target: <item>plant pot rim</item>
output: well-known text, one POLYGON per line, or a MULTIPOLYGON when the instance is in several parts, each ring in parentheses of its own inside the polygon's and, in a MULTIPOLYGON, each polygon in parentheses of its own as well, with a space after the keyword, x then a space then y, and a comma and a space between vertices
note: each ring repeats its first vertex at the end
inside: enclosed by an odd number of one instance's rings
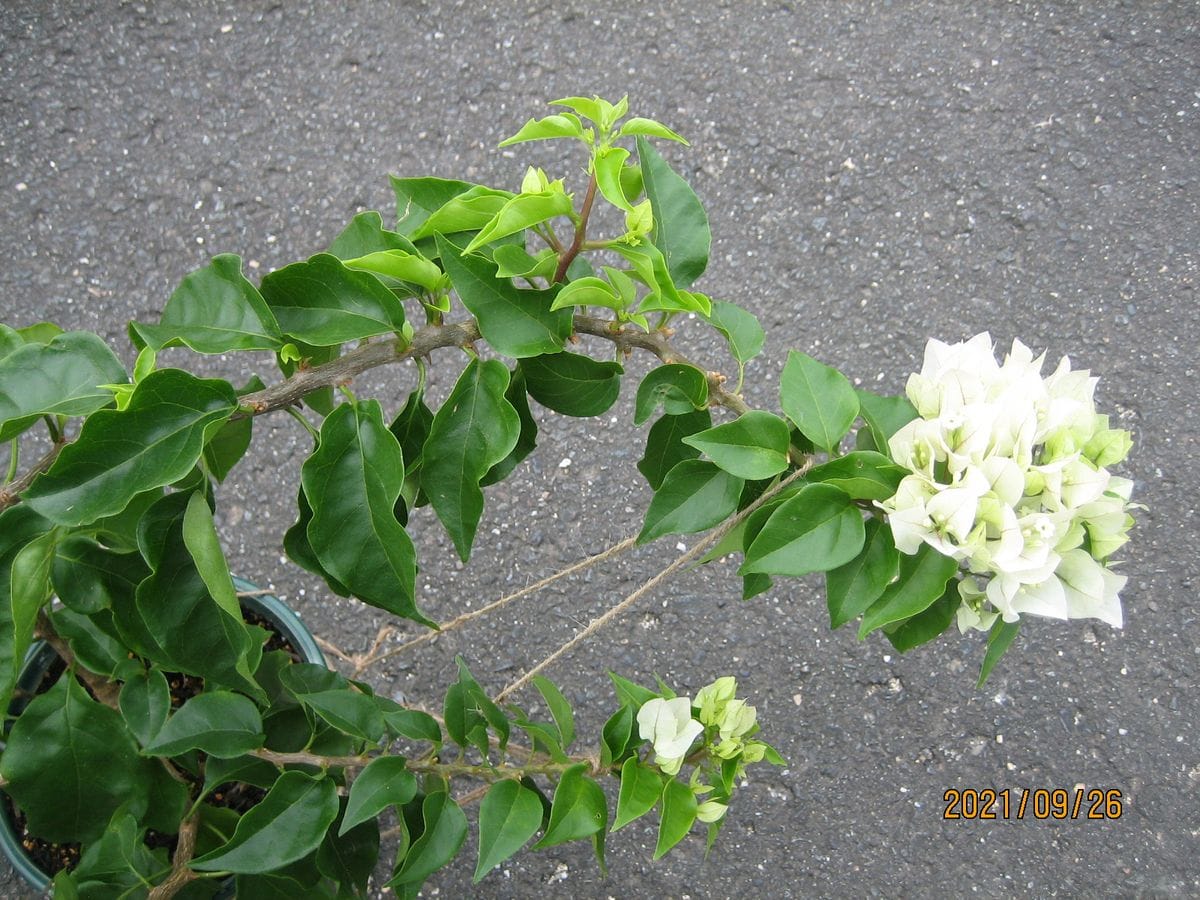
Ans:
MULTIPOLYGON (((327 661, 312 635, 297 613, 275 594, 253 594, 239 598, 242 604, 271 621, 293 645, 304 661, 327 666, 327 661)), ((52 879, 32 861, 26 853, 7 811, 8 801, 7 795, 0 791, 0 841, 0 848, 16 873, 37 891, 44 892, 50 890, 52 879)), ((40 639, 31 645, 25 656, 18 682, 22 680, 40 655, 44 654, 49 646, 40 639)), ((234 575, 233 580, 236 591, 247 592, 260 590, 255 584, 234 575)))

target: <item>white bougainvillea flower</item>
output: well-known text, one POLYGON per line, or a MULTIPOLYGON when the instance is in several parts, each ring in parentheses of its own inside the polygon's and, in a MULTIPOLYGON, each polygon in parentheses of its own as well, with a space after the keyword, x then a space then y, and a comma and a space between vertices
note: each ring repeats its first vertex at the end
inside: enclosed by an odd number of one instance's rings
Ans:
POLYGON ((656 762, 665 774, 674 775, 678 773, 693 742, 703 731, 704 726, 691 716, 692 702, 684 696, 671 699, 655 698, 643 704, 638 713, 639 736, 653 743, 656 762))
POLYGON ((700 689, 694 701, 694 706, 699 708, 699 721, 704 725, 717 725, 726 704, 733 700, 736 692, 736 679, 731 676, 723 676, 710 684, 700 689))

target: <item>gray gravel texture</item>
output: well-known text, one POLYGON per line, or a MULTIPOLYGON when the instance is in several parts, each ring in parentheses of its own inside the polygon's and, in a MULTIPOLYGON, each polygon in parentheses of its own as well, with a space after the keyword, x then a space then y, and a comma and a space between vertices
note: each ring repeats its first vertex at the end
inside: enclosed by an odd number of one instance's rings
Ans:
MULTIPOLYGON (((829 632, 818 581, 791 581, 744 605, 731 564, 682 576, 549 672, 579 707, 582 734, 594 734, 613 705, 606 667, 647 682, 657 673, 683 693, 732 672, 789 766, 753 769, 708 860, 699 834, 656 863, 653 820, 611 835, 607 881, 581 845, 521 855, 472 888, 473 848, 425 886, 426 897, 711 897, 1099 895, 1200 896, 1196 582, 1197 421, 1195 403, 1200 38, 1194 4, 731 3, 239 3, 55 3, 3 0, 0 47, 0 319, 20 326, 42 319, 101 333, 131 362, 125 321, 152 321, 180 278, 218 252, 238 252, 258 274, 321 250, 356 210, 392 208, 386 174, 450 176, 515 187, 528 161, 580 183, 581 160, 548 143, 500 151, 495 144, 559 95, 629 93, 634 111, 660 119, 691 139, 692 148, 662 147, 706 202, 715 238, 704 290, 752 308, 770 331, 765 355, 749 367, 748 401, 775 407, 777 374, 789 347, 816 355, 878 390, 900 392, 929 335, 953 341, 988 329, 1002 347, 1014 337, 1101 374, 1099 401, 1137 441, 1126 469, 1146 507, 1127 553, 1124 630, 1092 622, 1034 621, 983 691, 973 688, 982 642, 953 634, 902 658, 881 638, 829 632), (1118 821, 943 821, 946 788, 1075 788, 1119 788, 1125 811, 1118 821)), ((443 621, 635 532, 650 494, 634 469, 644 436, 631 425, 632 386, 600 424, 543 415, 540 451, 491 492, 474 559, 465 569, 429 514, 415 520, 424 610, 443 621)), ((382 666, 373 681, 392 695, 436 704, 462 652, 483 684, 497 690, 654 571, 673 551, 671 538, 382 666)), ((221 490, 223 536, 235 571, 289 598, 317 633, 349 651, 364 649, 384 619, 337 597, 280 555, 307 437, 287 416, 257 421, 254 454, 221 490)), ((396 409, 413 380, 404 369, 365 379, 396 409)), ((679 338, 690 351, 728 367, 718 345, 694 326, 679 338)), ((203 372, 245 373, 242 361, 201 360, 203 372)), ((455 373, 444 358, 431 389, 443 397, 455 373)), ((0 895, 20 897, 25 889, 9 874, 0 895)))

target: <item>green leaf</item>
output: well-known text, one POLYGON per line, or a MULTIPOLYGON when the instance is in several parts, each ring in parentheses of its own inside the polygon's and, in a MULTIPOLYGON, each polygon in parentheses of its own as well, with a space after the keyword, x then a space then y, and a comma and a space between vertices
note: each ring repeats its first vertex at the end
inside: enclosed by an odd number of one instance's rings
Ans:
POLYGON ((55 337, 64 333, 62 328, 51 322, 41 322, 15 330, 24 343, 48 343, 55 337))
POLYGON ((855 499, 885 500, 894 495, 901 480, 908 474, 908 470, 896 465, 885 455, 872 451, 855 451, 813 468, 806 476, 808 481, 829 484, 839 488, 855 499))
POLYGON ((947 630, 954 619, 962 600, 958 590, 958 580, 951 579, 941 597, 925 610, 901 622, 894 628, 885 628, 885 636, 899 652, 904 653, 939 636, 947 630))
POLYGON ((467 688, 460 682, 456 682, 450 686, 445 695, 443 707, 443 719, 447 735, 455 743, 465 749, 474 745, 486 758, 489 747, 486 721, 471 700, 467 688))
POLYGON ((790 351, 780 381, 780 398, 783 411, 802 433, 818 447, 832 452, 849 429, 859 412, 859 404, 853 388, 848 379, 839 372, 798 351, 790 351))
POLYGON ((617 138, 638 135, 662 138, 678 142, 686 146, 689 142, 670 129, 655 120, 638 117, 630 117, 622 126, 618 133, 617 138))
POLYGON ((908 618, 928 608, 942 595, 948 581, 958 569, 957 561, 941 554, 923 543, 915 555, 901 554, 898 576, 885 590, 880 597, 865 613, 859 631, 860 639, 876 629, 908 618))
POLYGON ((706 316, 711 310, 711 303, 701 295, 694 295, 679 290, 674 282, 663 253, 655 245, 643 241, 636 246, 623 243, 612 245, 611 249, 623 257, 632 265, 634 275, 650 289, 639 306, 639 312, 644 313, 655 311, 677 312, 682 311, 697 312, 706 316))
POLYGON ((569 215, 573 210, 571 198, 560 190, 548 190, 535 193, 522 193, 507 201, 489 222, 484 225, 466 247, 464 252, 469 254, 492 242, 528 229, 557 217, 569 215))
POLYGON ((718 524, 736 511, 744 480, 723 470, 712 463, 696 460, 684 460, 671 470, 656 491, 647 511, 638 543, 643 544, 666 534, 681 533, 685 534, 706 530, 718 524))
POLYGON ((398 442, 384 424, 379 403, 373 399, 353 405, 344 403, 324 419, 318 447, 303 465, 301 474, 304 493, 313 511, 306 530, 308 541, 321 566, 357 597, 375 607, 432 626, 415 604, 416 558, 410 537, 394 516, 394 506, 404 483, 404 463, 398 442))
POLYGON ((512 406, 518 415, 520 430, 516 443, 504 459, 492 466, 480 481, 480 486, 485 487, 503 480, 535 449, 538 432, 538 427, 530 408, 524 371, 519 365, 511 374, 509 384, 505 392, 505 398, 512 406))
POLYGON ((860 405, 860 413, 867 424, 876 449, 882 453, 888 453, 888 440, 903 426, 917 417, 917 411, 905 396, 884 397, 865 390, 857 390, 856 394, 860 405))
MULTIPOLYGON (((492 257, 497 266, 496 278, 529 278, 538 277, 551 278, 557 264, 557 254, 549 247, 542 249, 535 255, 530 255, 523 246, 512 244, 500 244, 493 249, 492 257)), ((556 309, 561 305, 557 297, 551 308, 556 309)))
POLYGON ((977 689, 982 688, 995 666, 1003 656, 1019 633, 1020 621, 1012 622, 1005 622, 1001 619, 997 619, 990 630, 987 643, 987 648, 977 683, 977 689))
POLYGON ((636 712, 635 705, 625 703, 607 721, 602 731, 601 752, 601 767, 607 769, 613 764, 621 761, 641 740, 634 727, 636 712))
POLYGON ((607 806, 603 791, 595 781, 585 775, 588 765, 583 763, 571 767, 563 772, 554 794, 550 820, 541 840, 534 845, 534 849, 543 849, 597 834, 605 829, 607 818, 607 806))
POLYGON ((757 318, 751 313, 732 303, 719 300, 711 300, 711 312, 707 317, 708 322, 725 337, 734 358, 740 364, 744 364, 761 353, 765 340, 765 333, 757 318))
POLYGON ((380 756, 370 762, 352 782, 339 834, 344 834, 361 823, 373 819, 390 806, 400 807, 407 803, 416 795, 417 785, 415 777, 406 767, 406 760, 401 756, 380 756))
POLYGON ((206 443, 203 449, 203 459, 208 472, 219 482, 223 482, 233 467, 245 454, 249 447, 252 437, 253 418, 247 417, 241 419, 226 421, 212 436, 206 443))
POLYGON ((127 679, 120 690, 118 706, 130 731, 143 747, 149 744, 160 732, 167 719, 170 708, 170 693, 166 678, 160 670, 151 668, 127 679))
MULTIPOLYGON (((163 859, 154 854, 144 843, 144 828, 140 828, 136 817, 125 808, 119 808, 114 814, 101 838, 84 850, 73 872, 73 876, 84 890, 82 896, 93 897, 99 885, 112 891, 112 896, 137 895, 138 889, 150 882, 165 869, 163 859)), ((57 891, 54 896, 62 900, 57 891)))
POLYGON ((24 496, 30 507, 55 523, 72 526, 85 525, 123 510, 136 494, 177 481, 187 475, 200 456, 206 437, 236 410, 236 398, 230 385, 225 381, 199 379, 180 370, 166 369, 149 374, 137 387, 126 411, 99 410, 85 422, 76 441, 65 446, 50 469, 37 478, 24 496))
POLYGON ((426 795, 422 805, 423 831, 409 849, 398 872, 388 883, 389 887, 408 884, 418 886, 431 874, 455 858, 466 838, 468 827, 466 816, 454 801, 443 790, 426 795))
POLYGON ((634 423, 639 426, 649 419, 660 405, 667 415, 686 415, 706 408, 708 401, 708 381, 705 374, 693 366, 682 364, 665 364, 654 369, 645 376, 639 386, 635 403, 634 423))
POLYGON ((633 207, 625 195, 621 182, 621 174, 629 155, 629 151, 618 147, 609 147, 599 150, 594 158, 594 171, 601 194, 614 206, 627 211, 632 211, 633 207))
POLYGON ((517 413, 504 396, 510 377, 507 368, 500 361, 475 359, 469 363, 445 402, 435 415, 427 442, 421 477, 422 487, 464 561, 468 559, 483 507, 483 496, 478 484, 490 468, 506 458, 516 444, 522 428, 517 413))
MULTIPOLYGON (((7 710, 10 692, 15 684, 26 653, 32 641, 37 615, 52 595, 51 574, 58 534, 57 530, 52 530, 31 539, 6 553, 0 553, 0 557, 8 557, 11 552, 11 564, 0 565, 0 569, 9 568, 8 602, 0 614, 0 622, 4 627, 0 634, 0 642, 4 647, 4 655, 12 654, 9 663, 0 679, 2 709, 7 710)), ((16 528, 21 538, 26 532, 26 523, 17 523, 16 528)))
POLYGON ((131 323, 131 330, 144 344, 156 351, 172 346, 185 345, 197 352, 212 354, 240 350, 278 350, 283 343, 276 319, 259 293, 243 275, 240 256, 222 254, 214 257, 209 265, 186 276, 166 303, 159 325, 131 323))
POLYGON ((443 274, 436 264, 426 259, 417 252, 400 249, 391 249, 372 252, 361 256, 344 260, 344 264, 349 268, 362 270, 379 274, 404 282, 416 284, 428 291, 435 291, 443 279, 443 274))
POLYGON ((616 815, 612 830, 614 832, 650 811, 663 795, 664 777, 657 769, 642 765, 636 757, 630 757, 622 766, 620 777, 620 787, 616 815))
POLYGON ((418 241, 439 234, 446 235, 464 232, 477 231, 487 225, 492 219, 514 195, 510 192, 474 185, 466 191, 450 199, 441 207, 436 210, 417 228, 410 235, 413 241, 418 241))
POLYGON ((722 469, 740 478, 751 480, 767 479, 779 474, 787 468, 790 438, 788 425, 784 420, 767 411, 750 410, 733 421, 684 438, 684 442, 703 452, 722 469))
POLYGON ((109 611, 105 610, 91 615, 82 615, 64 607, 51 610, 48 614, 51 624, 60 637, 66 640, 79 665, 97 674, 113 680, 123 680, 131 670, 140 670, 140 664, 130 658, 130 650, 120 638, 109 611))
POLYGON ((415 253, 415 248, 409 240, 397 233, 384 229, 381 214, 375 211, 366 211, 355 216, 329 247, 327 252, 343 260, 356 258, 380 251, 399 250, 415 253))
POLYGON ((520 361, 519 366, 525 377, 528 393, 541 404, 564 415, 579 417, 599 416, 612 407, 619 395, 623 367, 615 362, 601 362, 584 355, 561 352, 527 358, 520 361))
POLYGON ((507 779, 498 782, 491 787, 480 806, 478 860, 472 883, 478 883, 494 868, 522 848, 541 826, 542 808, 539 796, 515 780, 507 779))
POLYGON ((46 692, 34 698, 12 727, 0 764, 0 773, 6 781, 5 791, 24 812, 30 832, 52 842, 94 841, 103 833, 114 812, 126 802, 137 815, 147 808, 151 775, 158 762, 140 758, 135 743, 117 712, 91 699, 74 678, 64 677, 46 692))
POLYGON ((241 608, 228 566, 222 551, 210 508, 202 495, 196 491, 189 498, 183 520, 183 540, 200 576, 214 601, 228 615, 236 619, 241 618, 241 608))
POLYGON ((578 138, 582 139, 584 135, 582 125, 576 116, 568 114, 555 114, 539 119, 529 119, 516 134, 500 142, 498 147, 505 147, 524 142, 560 138, 578 138))
POLYGON ((256 705, 244 696, 225 691, 211 690, 190 698, 166 723, 145 749, 145 755, 177 756, 189 750, 198 750, 219 758, 235 758, 262 747, 265 739, 262 720, 256 705))
POLYGON ((541 676, 536 676, 531 680, 547 704, 559 735, 561 746, 566 750, 575 739, 574 714, 570 704, 557 686, 547 679, 541 676))
POLYGON ((554 292, 517 289, 509 280, 496 277, 494 264, 480 257, 465 254, 458 246, 439 234, 436 240, 442 262, 463 304, 476 318, 482 337, 499 353, 516 359, 560 351, 572 330, 572 316, 568 310, 550 310, 554 292))
POLYGON ((551 310, 589 306, 596 306, 622 311, 629 304, 613 285, 599 277, 587 276, 573 280, 559 289, 551 305, 551 310))
POLYGON ((281 329, 289 337, 316 347, 336 346, 345 342, 377 335, 399 332, 405 323, 403 306, 398 298, 373 275, 352 269, 331 254, 318 254, 305 261, 295 263, 266 275, 260 289, 277 318, 281 329))
POLYGON ((0 323, 0 361, 17 349, 24 345, 24 341, 20 333, 8 326, 0 323))
POLYGON ((639 708, 645 703, 661 695, 625 678, 609 670, 607 674, 614 685, 619 703, 626 704, 639 708))
MULTIPOLYGON (((349 830, 334 827, 327 832, 316 856, 316 865, 321 873, 345 889, 352 886, 361 894, 365 894, 372 874, 378 862, 380 843, 379 824, 374 820, 368 820, 349 830)), ((293 892, 289 898, 298 896, 293 892)))
POLYGON ((895 548, 891 530, 878 519, 872 518, 866 523, 863 549, 851 561, 826 572, 827 602, 832 628, 837 628, 861 614, 877 600, 898 572, 899 555, 895 548))
MULTIPOLYGON (((502 753, 506 748, 510 733, 508 719, 500 708, 488 696, 471 674, 462 656, 457 656, 456 661, 459 671, 459 683, 463 688, 465 697, 472 708, 480 713, 497 736, 499 749, 502 753)), ((482 752, 486 755, 486 746, 482 752)))
POLYGON ((350 590, 331 574, 321 563, 312 547, 307 534, 308 526, 312 520, 312 509, 301 485, 297 497, 298 519, 284 534, 284 548, 288 558, 306 570, 323 578, 334 593, 340 596, 350 596, 350 590))
POLYGON ((667 782, 663 792, 663 802, 657 842, 653 858, 657 860, 666 854, 687 835, 696 819, 698 803, 695 795, 687 783, 672 779, 667 782))
POLYGON ((865 537, 862 513, 842 490, 823 484, 808 485, 777 508, 745 552, 745 562, 739 571, 743 575, 753 573, 794 576, 835 568, 852 560, 861 550, 865 537))
POLYGON ((47 343, 24 343, 0 359, 0 442, 10 440, 32 425, 43 415, 84 416, 113 403, 113 392, 103 385, 127 383, 128 379, 124 369, 113 353, 99 337, 87 332, 70 332, 55 336, 47 343))
POLYGON ((280 683, 297 699, 322 719, 344 733, 375 744, 381 741, 385 728, 382 713, 377 702, 339 677, 327 677, 327 670, 315 664, 297 664, 284 669, 280 674, 280 683))
POLYGON ((7 710, 9 698, 23 664, 27 645, 22 647, 22 637, 14 621, 12 567, 17 556, 25 546, 51 529, 51 523, 39 516, 22 503, 0 513, 0 710, 7 710))
POLYGON ((322 775, 314 777, 297 771, 288 771, 282 775, 260 803, 242 816, 231 840, 224 845, 193 860, 190 867, 199 872, 222 871, 237 873, 255 873, 279 868, 303 858, 319 847, 328 828, 337 816, 339 805, 335 783, 322 775))
POLYGON ((653 243, 663 254, 673 281, 678 288, 686 288, 703 273, 707 265, 711 241, 711 234, 706 214, 700 201, 688 183, 672 169, 644 138, 638 136, 637 148, 646 195, 651 200, 654 222, 653 243))
MULTIPOLYGON (((410 236, 427 221, 430 215, 452 199, 476 186, 467 182, 428 177, 422 178, 398 178, 391 175, 390 180, 396 198, 398 219, 395 231, 403 236, 410 236)), ((371 249, 387 249, 372 247, 371 249)))
POLYGON ((417 710, 402 708, 384 708, 383 713, 385 722, 390 731, 414 740, 425 740, 439 745, 442 740, 442 732, 436 721, 430 714, 417 710))
POLYGON ((409 394, 404 406, 390 425, 389 429, 400 445, 407 478, 412 476, 414 470, 420 466, 424 447, 430 431, 434 416, 424 399, 424 387, 418 387, 409 394))
POLYGON ((668 474, 678 463, 699 457, 699 451, 683 442, 683 438, 709 428, 712 423, 711 416, 707 408, 682 415, 664 415, 655 422, 648 433, 645 452, 637 467, 656 492, 663 483, 668 474))

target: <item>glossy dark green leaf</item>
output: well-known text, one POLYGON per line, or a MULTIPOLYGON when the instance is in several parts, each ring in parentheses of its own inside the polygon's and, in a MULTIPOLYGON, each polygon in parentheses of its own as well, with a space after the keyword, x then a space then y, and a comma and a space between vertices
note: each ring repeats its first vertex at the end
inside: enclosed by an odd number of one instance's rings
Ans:
POLYGON ((468 559, 483 508, 483 494, 478 485, 490 468, 505 459, 516 445, 521 429, 519 417, 504 395, 509 382, 509 371, 500 361, 475 359, 468 364, 445 402, 435 415, 427 442, 420 482, 437 515, 451 537, 461 558, 468 559))
POLYGON ((140 664, 129 659, 129 649, 119 637, 108 610, 102 610, 90 615, 82 615, 62 606, 49 611, 48 616, 53 627, 60 637, 66 640, 79 665, 99 675, 115 680, 122 680, 131 668, 140 668, 140 664))
POLYGON ((510 731, 508 719, 498 705, 493 702, 471 674, 463 657, 457 655, 456 660, 459 672, 459 684, 463 687, 467 701, 485 720, 496 735, 499 748, 502 753, 506 748, 510 731))
POLYGON ((37 614, 52 596, 51 572, 58 535, 57 530, 35 535, 44 520, 31 514, 0 516, 0 524, 8 525, 14 530, 11 534, 0 537, 0 576, 4 576, 3 587, 0 591, 0 600, 8 600, 0 610, 0 657, 7 663, 0 673, 0 708, 7 709, 10 695, 33 637, 37 614))
POLYGON ((854 499, 885 500, 892 497, 901 481, 909 471, 894 464, 888 457, 875 451, 861 451, 852 452, 811 469, 805 478, 812 482, 820 482, 836 486, 854 499))
POLYGON ((623 704, 627 704, 638 708, 648 701, 660 696, 660 694, 650 690, 613 672, 609 671, 608 676, 613 683, 619 701, 623 704))
POLYGON ((241 606, 217 534, 212 512, 203 496, 197 491, 188 500, 182 523, 182 534, 185 545, 200 576, 213 600, 230 618, 241 619, 241 606))
POLYGON ((407 477, 411 477, 413 471, 420 466, 423 450, 432 425, 434 414, 425 402, 423 386, 410 393, 403 407, 389 426, 391 432, 400 444, 407 477))
POLYGON ((853 387, 843 374, 798 351, 789 351, 788 359, 780 378, 780 400, 783 411, 802 433, 818 447, 831 452, 848 431, 859 411, 859 403, 853 387))
POLYGON ((448 737, 462 748, 474 746, 486 757, 488 749, 487 723, 472 701, 466 688, 460 681, 449 686, 444 699, 443 710, 443 720, 448 737))
POLYGON ((889 641, 899 652, 904 653, 941 635, 949 628, 962 601, 958 589, 958 580, 951 579, 942 595, 930 606, 923 611, 899 623, 894 627, 884 628, 885 634, 889 641))
POLYGON ((555 684, 542 676, 534 676, 532 682, 547 704, 559 735, 561 744, 564 749, 569 747, 574 740, 575 735, 574 718, 573 710, 569 702, 555 684))
POLYGON ((708 380, 704 373, 692 366, 680 364, 667 364, 655 368, 645 376, 639 386, 635 403, 634 423, 639 426, 649 419, 660 405, 667 415, 687 415, 699 410, 705 410, 708 402, 708 380))
POLYGON ((843 491, 825 484, 808 485, 777 508, 746 550, 746 561, 740 570, 741 574, 753 573, 796 576, 838 567, 852 560, 861 550, 865 538, 862 514, 843 491))
MULTIPOLYGON (((462 193, 450 198, 445 204, 432 212, 422 224, 411 232, 411 240, 418 241, 438 234, 445 235, 478 231, 486 226, 514 195, 510 192, 481 186, 472 186, 462 193)), ((439 247, 438 254, 443 253, 439 247)))
POLYGON ((44 415, 81 416, 87 415, 113 402, 113 392, 102 385, 127 383, 128 378, 123 367, 105 343, 96 335, 85 332, 72 332, 57 335, 47 343, 24 343, 0 358, 0 442, 11 440, 44 415))
POLYGON ((606 769, 616 762, 620 762, 641 741, 637 734, 635 717, 637 712, 634 704, 625 703, 607 721, 602 731, 601 752, 601 766, 606 769))
POLYGON ((404 483, 404 463, 398 442, 384 424, 377 400, 339 406, 323 421, 319 446, 302 466, 302 485, 313 514, 306 530, 309 545, 323 568, 365 603, 426 624, 433 624, 415 607, 415 552, 408 534, 396 519, 393 509, 404 483))
POLYGON ((316 856, 316 863, 320 872, 346 889, 352 887, 362 895, 366 892, 370 878, 378 862, 380 843, 380 834, 378 821, 371 819, 345 831, 339 828, 337 822, 326 834, 316 856))
POLYGON ((390 806, 401 806, 408 802, 416 795, 417 783, 413 774, 407 769, 405 759, 400 756, 380 756, 373 760, 360 772, 351 785, 340 831, 344 834, 361 823, 376 817, 390 806))
POLYGON ((865 390, 857 390, 856 394, 860 404, 860 413, 867 424, 875 449, 882 453, 888 453, 888 440, 903 426, 917 417, 917 409, 903 396, 881 396, 865 390))
POLYGON ((562 352, 527 358, 520 361, 519 366, 525 378, 528 394, 544 406, 564 415, 579 417, 599 416, 608 410, 616 401, 619 395, 623 368, 619 363, 596 361, 585 355, 562 352))
POLYGON ((23 497, 35 511, 59 524, 79 527, 122 511, 138 493, 173 483, 188 474, 200 456, 206 437, 231 415, 237 404, 233 389, 226 381, 198 379, 181 370, 165 369, 151 373, 137 386, 126 411, 99 410, 85 422, 77 439, 65 446, 50 469, 37 478, 23 497))
POLYGON ((288 336, 314 346, 332 346, 357 339, 401 331, 405 320, 403 306, 398 298, 373 275, 349 268, 331 254, 318 254, 305 261, 292 264, 269 274, 262 280, 261 291, 278 320, 280 329, 288 336))
POLYGON ((663 793, 659 832, 653 859, 659 859, 686 837, 696 819, 698 803, 695 795, 687 783, 672 779, 666 783, 663 793))
POLYGON ((699 451, 683 442, 683 438, 711 427, 711 415, 706 408, 685 414, 661 416, 651 427, 647 436, 645 453, 636 466, 656 492, 670 471, 681 462, 699 457, 699 451))
POLYGON ((622 766, 620 777, 620 787, 615 819, 612 830, 615 831, 649 812, 658 802, 663 793, 664 777, 657 769, 644 765, 635 757, 630 757, 622 766))
POLYGON ((404 885, 419 885, 433 872, 450 862, 458 853, 466 838, 468 828, 466 816, 454 801, 447 793, 439 791, 426 796, 422 805, 422 816, 424 828, 419 838, 414 841, 389 886, 404 885))
POLYGON ((422 711, 402 708, 383 710, 385 722, 390 731, 414 740, 426 740, 439 745, 442 740, 442 734, 436 720, 430 715, 422 711))
POLYGON ((222 254, 213 258, 209 265, 186 276, 167 302, 158 325, 132 323, 131 328, 145 345, 157 351, 168 346, 185 345, 198 352, 211 354, 239 350, 277 350, 284 344, 276 319, 260 294, 242 274, 241 258, 231 254, 222 254))
POLYGON ((34 698, 12 727, 0 764, 0 773, 6 781, 5 790, 25 813, 31 833, 56 842, 93 841, 103 833, 114 811, 126 802, 138 816, 147 809, 152 768, 159 763, 139 757, 135 743, 117 712, 91 699, 74 678, 61 678, 50 690, 34 698))
POLYGON ((880 597, 865 613, 859 631, 860 638, 883 626, 906 619, 923 611, 941 597, 948 582, 958 569, 957 561, 941 554, 928 545, 923 544, 915 555, 900 554, 898 577, 884 591, 880 597))
POLYGON ((283 774, 260 803, 242 816, 231 840, 227 844, 193 860, 190 867, 200 872, 225 871, 236 873, 254 873, 280 868, 304 857, 318 848, 339 810, 336 784, 322 775, 314 777, 297 771, 290 771, 283 774))
POLYGON ((686 288, 703 273, 707 265, 711 241, 711 233, 703 205, 686 180, 676 173, 643 137, 637 137, 637 149, 646 195, 651 200, 654 223, 652 241, 662 252, 677 288, 686 288))
POLYGON ((1001 619, 997 619, 989 633, 986 651, 977 683, 977 689, 982 687, 987 680, 994 668, 1009 648, 1019 633, 1020 621, 1012 622, 1005 622, 1001 619))
POLYGON ((832 628, 837 628, 861 614, 877 600, 898 572, 899 555, 895 548, 891 530, 878 519, 872 518, 866 523, 863 549, 850 561, 826 572, 826 584, 827 602, 832 628))
POLYGON ((757 318, 751 313, 735 304, 719 300, 712 300, 710 313, 707 318, 710 324, 725 337, 734 359, 743 364, 756 357, 761 353, 765 340, 765 333, 757 318))
POLYGON ((519 708, 511 705, 507 707, 513 718, 513 724, 527 734, 534 751, 547 754, 553 762, 564 763, 569 761, 562 747, 561 738, 555 726, 549 723, 530 720, 519 708))
POLYGON ((768 479, 783 472, 788 466, 789 428, 784 420, 766 411, 750 410, 732 421, 684 438, 684 442, 701 451, 722 469, 740 478, 751 480, 768 479))
POLYGON ((537 794, 510 778, 495 783, 481 802, 478 821, 479 833, 478 859, 472 883, 478 883, 494 868, 522 848, 542 824, 542 805, 537 794))
POLYGON ((336 728, 354 737, 378 744, 382 739, 385 728, 383 716, 377 704, 370 697, 349 686, 340 689, 297 693, 297 697, 318 716, 336 728))
POLYGON ((489 243, 543 223, 560 216, 565 216, 574 211, 570 197, 561 191, 548 190, 535 193, 522 193, 507 201, 483 227, 465 248, 465 252, 472 253, 489 243))
POLYGON ((638 543, 645 543, 667 534, 686 534, 706 530, 718 524, 736 511, 744 480, 723 470, 712 463, 698 460, 686 460, 673 467, 657 490, 647 510, 643 527, 638 539, 638 543))
POLYGON ((222 758, 235 758, 262 747, 264 740, 262 719, 255 704, 244 696, 225 691, 211 690, 192 697, 169 719, 145 749, 147 755, 176 756, 190 750, 200 750, 211 756, 222 758))
POLYGON ((249 447, 252 437, 253 417, 246 417, 240 419, 227 421, 217 429, 204 446, 203 459, 209 473, 219 482, 223 482, 237 462, 242 459, 249 447))
POLYGON ((572 316, 569 310, 552 311, 553 292, 518 289, 507 279, 497 278, 495 264, 477 256, 466 254, 456 245, 439 235, 437 242, 443 265, 464 305, 476 319, 483 338, 500 354, 516 358, 532 357, 561 350, 572 329, 572 316))
POLYGON ((398 233, 384 229, 381 215, 375 211, 366 211, 356 215, 329 247, 327 252, 343 260, 360 257, 370 253, 395 249, 416 252, 411 242, 398 233))
POLYGON ((390 180, 396 198, 398 219, 395 231, 404 236, 409 236, 427 221, 430 215, 456 196, 464 193, 475 186, 467 182, 429 177, 421 178, 399 178, 392 176, 390 180))
POLYGON ((540 841, 534 845, 534 849, 543 849, 594 835, 604 830, 607 822, 607 805, 603 791, 597 783, 586 775, 588 765, 580 763, 564 771, 555 790, 550 820, 540 841))
POLYGON ((138 889, 168 868, 164 850, 159 850, 157 855, 144 844, 145 829, 140 826, 136 817, 125 807, 116 811, 100 839, 85 849, 72 873, 82 888, 81 896, 91 898, 110 890, 112 896, 137 896, 138 889))
MULTIPOLYGON (((243 756, 230 759, 211 757, 205 761, 203 793, 206 795, 223 785, 241 783, 261 788, 266 791, 280 776, 280 770, 265 760, 249 756, 243 756)), ((225 837, 208 849, 212 849, 232 836, 232 827, 225 837)))
POLYGON ((516 443, 504 459, 492 466, 480 481, 480 486, 485 487, 500 482, 510 474, 537 447, 538 426, 530 408, 525 376, 523 371, 519 365, 512 371, 509 384, 505 391, 505 397, 517 413, 520 425, 520 430, 516 443))

